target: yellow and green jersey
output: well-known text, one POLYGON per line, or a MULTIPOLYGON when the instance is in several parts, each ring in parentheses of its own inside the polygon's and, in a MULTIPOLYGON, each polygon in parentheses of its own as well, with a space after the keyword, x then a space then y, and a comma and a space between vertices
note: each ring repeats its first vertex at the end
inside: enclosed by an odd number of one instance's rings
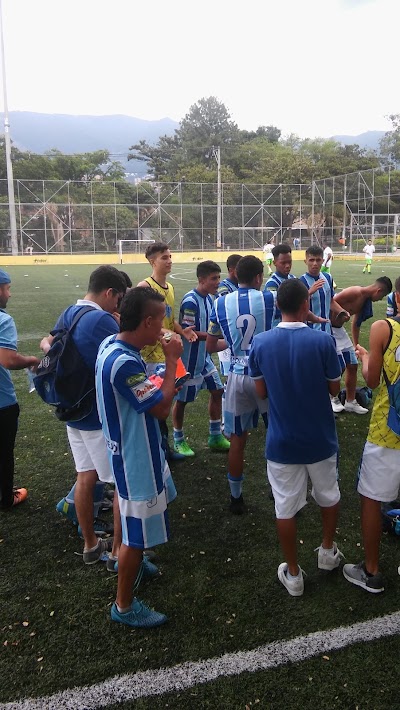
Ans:
MULTIPOLYGON (((373 408, 367 440, 375 445, 387 448, 400 450, 400 437, 395 434, 387 425, 387 421, 389 410, 389 399, 387 386, 383 378, 373 408)), ((391 331, 390 339, 383 356, 383 367, 390 384, 394 384, 400 378, 400 323, 392 319, 388 319, 391 331)))
MULTIPOLYGON (((174 331, 174 288, 169 282, 165 288, 151 277, 145 278, 145 280, 149 286, 162 295, 165 300, 166 310, 166 314, 163 320, 163 328, 169 330, 174 331)), ((164 353, 161 344, 157 343, 156 345, 145 346, 141 351, 141 356, 146 363, 160 363, 164 362, 164 353)))

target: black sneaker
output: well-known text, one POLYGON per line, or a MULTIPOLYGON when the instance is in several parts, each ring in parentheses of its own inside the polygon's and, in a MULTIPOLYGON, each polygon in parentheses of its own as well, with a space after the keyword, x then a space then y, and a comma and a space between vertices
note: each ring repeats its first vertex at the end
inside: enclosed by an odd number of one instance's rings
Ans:
POLYGON ((236 515, 240 515, 244 513, 245 511, 245 506, 244 502, 243 497, 241 494, 239 498, 235 498, 231 496, 230 508, 229 508, 232 513, 236 515))
POLYGON ((384 587, 382 574, 379 572, 374 575, 369 575, 366 570, 364 563, 362 562, 356 565, 350 564, 345 564, 343 568, 343 576, 351 583, 362 588, 371 593, 379 593, 384 591, 384 587))

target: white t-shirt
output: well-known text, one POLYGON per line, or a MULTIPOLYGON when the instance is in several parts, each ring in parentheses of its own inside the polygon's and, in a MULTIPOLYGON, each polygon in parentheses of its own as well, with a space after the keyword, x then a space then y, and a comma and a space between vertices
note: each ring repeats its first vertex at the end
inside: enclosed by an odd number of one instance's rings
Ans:
POLYGON ((333 252, 331 248, 328 246, 324 249, 323 256, 323 264, 326 268, 330 268, 332 261, 333 256, 333 252))
POLYGON ((266 243, 263 248, 263 252, 264 251, 266 257, 270 257, 272 252, 273 247, 274 249, 274 244, 268 243, 266 243))
POLYGON ((366 244, 364 248, 363 247, 363 251, 365 254, 365 258, 370 259, 372 259, 373 255, 375 251, 375 246, 372 244, 366 244))

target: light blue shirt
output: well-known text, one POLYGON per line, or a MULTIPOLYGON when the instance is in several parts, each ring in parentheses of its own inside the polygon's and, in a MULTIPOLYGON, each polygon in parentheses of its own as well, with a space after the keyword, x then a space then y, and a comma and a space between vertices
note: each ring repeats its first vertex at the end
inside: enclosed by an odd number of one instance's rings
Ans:
POLYGON ((231 351, 231 359, 230 372, 248 375, 248 357, 254 336, 271 328, 275 310, 275 294, 269 291, 263 293, 255 289, 239 287, 237 291, 215 300, 210 320, 209 333, 214 336, 224 337, 231 351))
MULTIPOLYGON (((17 351, 17 333, 15 324, 13 318, 2 309, 0 309, 0 348, 3 348, 17 351)), ((17 402, 15 391, 10 372, 7 368, 0 366, 0 408, 4 408, 12 405, 17 402)))

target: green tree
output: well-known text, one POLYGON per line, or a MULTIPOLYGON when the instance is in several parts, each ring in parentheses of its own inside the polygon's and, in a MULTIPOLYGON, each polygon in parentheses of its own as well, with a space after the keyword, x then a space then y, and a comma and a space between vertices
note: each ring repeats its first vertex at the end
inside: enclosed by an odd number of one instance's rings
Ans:
POLYGON ((388 164, 393 164, 396 166, 400 165, 400 114, 392 114, 387 117, 392 123, 392 130, 385 133, 384 137, 380 140, 380 151, 385 163, 388 164))

